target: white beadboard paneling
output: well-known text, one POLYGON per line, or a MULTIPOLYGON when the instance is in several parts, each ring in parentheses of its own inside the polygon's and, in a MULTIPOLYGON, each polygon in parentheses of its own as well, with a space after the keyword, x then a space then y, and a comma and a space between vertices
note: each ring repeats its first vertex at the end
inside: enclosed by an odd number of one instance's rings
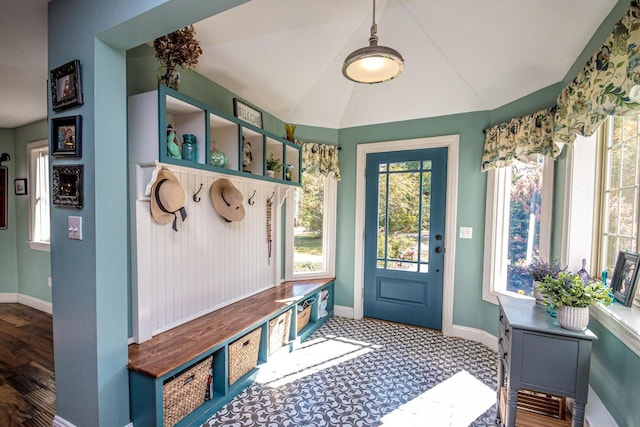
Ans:
MULTIPOLYGON (((136 242, 134 258, 134 305, 135 341, 141 342, 156 334, 214 310, 278 284, 275 266, 280 264, 277 235, 273 235, 272 258, 269 264, 266 230, 266 201, 274 193, 283 195, 282 185, 264 181, 223 175, 216 173, 170 166, 170 170, 176 175, 185 193, 185 207, 188 218, 183 222, 178 219, 178 233, 172 230, 171 224, 159 225, 150 217, 149 202, 143 199, 136 202, 135 222, 136 242), (243 221, 228 223, 221 218, 212 206, 210 188, 214 181, 222 177, 230 179, 244 195, 245 217, 243 221), (201 184, 202 188, 198 194, 199 202, 194 201, 193 196, 201 184), (255 192, 253 205, 249 205, 248 200, 255 192)), ((274 231, 278 229, 279 211, 276 207, 280 201, 274 200, 273 221, 274 231)))

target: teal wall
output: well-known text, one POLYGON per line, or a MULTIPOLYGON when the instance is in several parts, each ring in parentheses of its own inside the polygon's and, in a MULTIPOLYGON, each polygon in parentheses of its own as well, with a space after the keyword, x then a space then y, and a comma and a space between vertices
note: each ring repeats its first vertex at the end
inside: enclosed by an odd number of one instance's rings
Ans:
POLYGON ((5 293, 18 293, 18 276, 16 246, 17 242, 16 237, 16 214, 15 203, 16 197, 13 190, 13 184, 15 177, 15 168, 16 164, 15 155, 15 131, 10 129, 0 129, 0 154, 7 153, 11 156, 11 161, 3 162, 2 165, 7 168, 7 229, 0 229, 0 258, 0 270, 2 273, 0 276, 0 294, 5 293))
MULTIPOLYGON (((19 293, 47 302, 51 302, 51 289, 48 285, 48 278, 50 274, 50 252, 31 249, 27 243, 29 239, 29 196, 15 196, 16 220, 16 247, 18 266, 18 285, 19 293)), ((46 119, 38 122, 15 129, 16 162, 15 166, 16 178, 28 178, 28 168, 26 147, 29 142, 48 140, 48 129, 46 119)))
POLYGON ((9 225, 7 230, 0 230, 0 270, 2 274, 0 281, 0 293, 16 293, 37 299, 46 302, 51 302, 51 290, 48 286, 48 278, 50 274, 50 261, 49 252, 31 249, 28 244, 29 237, 28 196, 15 196, 13 188, 15 178, 28 178, 26 145, 30 142, 47 139, 47 124, 45 120, 10 130, 4 129, 0 130, 0 153, 6 152, 10 154, 11 160, 2 164, 9 168, 8 205, 9 225))
POLYGON ((638 372, 640 372, 640 358, 612 334, 599 322, 592 318, 588 327, 599 337, 593 346, 590 383, 609 411, 613 415, 620 427, 637 427, 640 419, 640 395, 637 391, 638 387, 638 372))

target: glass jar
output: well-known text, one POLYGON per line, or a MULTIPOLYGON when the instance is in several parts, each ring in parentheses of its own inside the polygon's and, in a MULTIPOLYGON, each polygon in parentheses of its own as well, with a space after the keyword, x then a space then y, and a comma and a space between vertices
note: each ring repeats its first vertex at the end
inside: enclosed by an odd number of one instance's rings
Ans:
POLYGON ((190 161, 197 162, 197 139, 195 135, 191 134, 183 134, 182 155, 182 159, 190 161))
POLYGON ((210 161, 210 165, 223 168, 228 164, 228 159, 227 155, 223 152, 217 150, 217 144, 212 140, 211 146, 210 161))

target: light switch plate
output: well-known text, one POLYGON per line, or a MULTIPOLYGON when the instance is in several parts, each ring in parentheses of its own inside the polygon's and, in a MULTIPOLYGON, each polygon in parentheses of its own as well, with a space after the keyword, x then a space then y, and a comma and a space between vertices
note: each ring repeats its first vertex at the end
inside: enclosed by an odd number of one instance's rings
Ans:
POLYGON ((82 217, 76 216, 68 216, 68 239, 82 240, 82 217))
POLYGON ((464 239, 472 239, 472 235, 473 229, 472 227, 460 227, 459 232, 459 238, 464 239))

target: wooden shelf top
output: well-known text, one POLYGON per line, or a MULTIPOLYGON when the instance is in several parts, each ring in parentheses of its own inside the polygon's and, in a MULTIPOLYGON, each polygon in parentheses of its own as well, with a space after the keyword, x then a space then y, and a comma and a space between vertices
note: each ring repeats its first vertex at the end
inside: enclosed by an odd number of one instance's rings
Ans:
POLYGON ((243 299, 159 334, 142 343, 129 345, 128 351, 129 357, 128 368, 155 378, 159 378, 213 348, 221 345, 250 328, 262 323, 280 311, 295 304, 334 280, 334 278, 287 282, 243 299))

